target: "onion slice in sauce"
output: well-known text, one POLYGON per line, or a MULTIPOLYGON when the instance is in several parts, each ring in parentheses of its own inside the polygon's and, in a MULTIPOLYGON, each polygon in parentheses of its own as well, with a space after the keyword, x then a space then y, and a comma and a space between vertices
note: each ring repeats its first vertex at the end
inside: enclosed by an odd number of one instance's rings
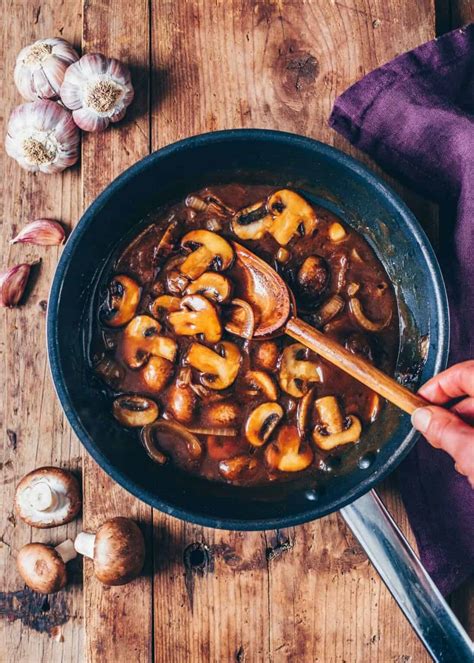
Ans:
POLYGON ((323 326, 335 317, 344 307, 345 303, 343 298, 338 295, 333 295, 317 309, 314 315, 315 324, 318 326, 323 326))
POLYGON ((166 435, 173 436, 178 440, 182 440, 186 445, 187 451, 192 459, 197 459, 202 455, 203 447, 195 435, 185 427, 175 421, 163 420, 159 420, 143 428, 141 432, 141 439, 144 447, 150 457, 156 462, 163 464, 167 461, 167 457, 162 452, 159 447, 159 438, 160 432, 166 435))
POLYGON ((194 434, 199 435, 211 435, 221 437, 233 437, 237 435, 237 429, 233 427, 215 427, 197 426, 193 427, 187 426, 187 430, 194 434))
POLYGON ((236 298, 231 301, 231 306, 235 307, 230 319, 225 326, 226 331, 244 338, 250 340, 253 336, 255 328, 255 317, 254 312, 250 304, 244 300, 236 298))
POLYGON ((298 403, 297 411, 296 416, 298 432, 302 438, 304 436, 309 422, 310 408, 313 402, 315 389, 313 387, 302 397, 298 403))
POLYGON ((367 331, 374 332, 378 332, 389 326, 392 316, 391 310, 385 321, 375 322, 368 319, 364 314, 360 300, 353 296, 349 301, 349 310, 359 325, 367 331))

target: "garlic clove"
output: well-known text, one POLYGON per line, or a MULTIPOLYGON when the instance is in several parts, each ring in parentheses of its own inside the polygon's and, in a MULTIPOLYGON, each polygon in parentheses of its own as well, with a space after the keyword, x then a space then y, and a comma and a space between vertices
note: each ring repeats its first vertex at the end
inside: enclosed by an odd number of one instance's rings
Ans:
POLYGON ((14 307, 19 303, 24 293, 31 269, 31 265, 27 264, 20 264, 0 273, 0 306, 5 307, 14 307))
POLYGON ((61 171, 75 163, 79 156, 79 132, 70 112, 55 102, 47 100, 42 100, 19 105, 12 112, 8 121, 5 145, 7 154, 16 160, 24 169, 35 172, 53 173, 61 171))
POLYGON ((26 99, 32 101, 39 98, 58 98, 60 89, 66 70, 71 64, 79 59, 78 54, 69 42, 60 38, 47 38, 35 42, 22 49, 17 57, 14 73, 15 83, 21 95, 26 99))
POLYGON ((10 242, 11 244, 20 243, 26 243, 47 246, 59 245, 65 240, 65 232, 61 224, 56 221, 48 219, 38 219, 27 224, 10 242))
POLYGON ((117 60, 100 54, 87 54, 67 70, 60 93, 61 99, 65 106, 72 110, 74 120, 79 127, 86 131, 99 131, 104 129, 112 122, 117 122, 123 118, 129 105, 133 99, 134 93, 129 70, 124 64, 117 60))

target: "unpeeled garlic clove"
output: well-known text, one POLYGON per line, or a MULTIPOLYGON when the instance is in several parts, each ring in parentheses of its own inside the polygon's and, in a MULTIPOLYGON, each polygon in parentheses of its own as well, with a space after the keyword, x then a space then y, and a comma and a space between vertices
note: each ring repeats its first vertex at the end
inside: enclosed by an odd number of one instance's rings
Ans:
POLYGON ((36 99, 59 98, 59 91, 63 81, 66 70, 71 64, 79 59, 78 54, 69 42, 60 38, 47 38, 36 41, 21 50, 17 57, 14 73, 15 83, 20 93, 25 99, 32 101, 36 99))
POLYGON ((8 121, 5 145, 7 154, 16 160, 25 169, 33 172, 40 171, 49 174, 59 172, 72 165, 76 162, 79 156, 79 144, 80 138, 78 129, 73 120, 70 112, 55 102, 47 100, 41 100, 19 105, 12 112, 8 121))
POLYGON ((61 244, 65 238, 65 232, 61 224, 56 221, 49 219, 38 219, 27 224, 10 242, 11 244, 20 243, 27 243, 36 245, 51 246, 61 244))
POLYGON ((5 307, 14 307, 19 303, 24 293, 31 269, 31 265, 27 264, 20 264, 0 273, 0 306, 5 307))
POLYGON ((117 60, 98 53, 84 55, 80 60, 69 67, 65 75, 60 92, 61 100, 65 106, 73 111, 73 118, 77 125, 85 131, 102 131, 112 122, 117 122, 123 118, 129 105, 133 99, 134 93, 129 70, 124 64, 117 60))

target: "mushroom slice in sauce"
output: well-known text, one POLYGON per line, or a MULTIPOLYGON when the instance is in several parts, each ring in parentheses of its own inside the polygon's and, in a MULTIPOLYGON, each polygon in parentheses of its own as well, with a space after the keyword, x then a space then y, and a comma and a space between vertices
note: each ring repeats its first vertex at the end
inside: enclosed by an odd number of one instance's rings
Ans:
POLYGON ((258 202, 237 212, 232 220, 231 226, 233 231, 236 236, 243 240, 257 240, 262 238, 266 233, 271 225, 273 220, 267 209, 265 202, 258 202))
POLYGON ((318 364, 303 358, 306 353, 306 347, 298 343, 295 343, 288 346, 283 350, 279 373, 279 382, 282 390, 294 397, 299 398, 303 396, 309 388, 310 383, 320 382, 322 374, 318 364))
POLYGON ((360 420, 352 414, 344 418, 337 400, 334 396, 326 396, 315 400, 315 406, 320 422, 313 430, 313 439, 316 445, 324 450, 330 450, 338 446, 359 441, 362 429, 360 420))
POLYGON ((201 344, 197 343, 193 343, 190 347, 185 358, 185 363, 201 372, 201 381, 204 386, 209 388, 218 390, 225 389, 231 385, 236 379, 240 367, 241 359, 241 354, 239 348, 234 344, 226 341, 220 344, 222 355, 201 344))
POLYGON ((262 392, 265 396, 267 398, 272 401, 276 401, 278 396, 278 388, 273 378, 267 373, 263 371, 248 371, 245 375, 245 381, 251 388, 251 394, 254 393, 254 390, 262 392))
POLYGON ((111 281, 108 288, 107 308, 105 312, 105 322, 108 326, 115 327, 123 326, 131 320, 134 316, 140 300, 141 292, 140 286, 132 279, 125 275, 117 275, 111 281))
POLYGON ((160 314, 172 312, 180 310, 180 298, 176 296, 168 295, 159 295, 151 304, 150 307, 150 312, 155 318, 159 318, 160 314))
POLYGON ((265 459, 268 465, 273 469, 285 472, 298 472, 307 468, 311 463, 313 459, 313 452, 309 446, 303 443, 296 427, 292 425, 285 425, 280 428, 276 441, 269 444, 265 451, 265 459))
POLYGON ((260 447, 268 440, 282 418, 284 414, 283 408, 278 403, 272 402, 266 402, 256 407, 248 416, 245 426, 245 434, 249 443, 256 447, 260 447))
POLYGON ((174 372, 174 364, 168 360, 160 356, 151 356, 145 366, 141 370, 141 375, 146 385, 152 392, 159 393, 163 390, 170 380, 174 372))
POLYGON ((168 316, 168 321, 172 326, 176 334, 187 336, 202 334, 205 340, 210 343, 216 343, 221 339, 223 330, 217 310, 214 304, 205 297, 196 294, 183 297, 180 303, 180 310, 176 312, 171 312, 168 316))
POLYGON ((249 455, 240 455, 232 458, 221 460, 218 467, 220 474, 229 481, 235 481, 245 472, 252 472, 256 470, 258 466, 258 461, 256 458, 249 455))
POLYGON ((194 281, 190 283, 185 290, 185 294, 190 295, 195 294, 202 295, 211 300, 220 303, 225 303, 230 300, 232 292, 232 282, 225 276, 215 272, 205 272, 194 281))
POLYGON ((269 197, 267 203, 267 207, 272 216, 273 220, 268 231, 280 245, 286 246, 295 235, 299 233, 308 236, 312 235, 318 223, 314 210, 304 199, 295 192, 287 189, 283 189, 276 192, 269 197))
POLYGON ((159 356, 164 358, 173 363, 177 352, 177 345, 174 340, 160 334, 162 327, 160 323, 150 316, 141 315, 134 318, 127 326, 124 331, 122 340, 123 348, 123 356, 125 361, 130 368, 139 368, 147 362, 150 356, 159 356))
POLYGON ((232 264, 234 256, 234 252, 230 244, 224 239, 215 233, 210 231, 201 229, 188 232, 182 239, 181 243, 183 247, 191 247, 191 252, 179 267, 181 273, 191 280, 195 280, 210 268, 220 271, 224 271, 232 264))
POLYGON ((113 415, 123 426, 130 427, 140 427, 151 423, 157 419, 159 412, 158 406, 153 400, 143 397, 135 395, 124 395, 115 399, 113 403, 113 415))

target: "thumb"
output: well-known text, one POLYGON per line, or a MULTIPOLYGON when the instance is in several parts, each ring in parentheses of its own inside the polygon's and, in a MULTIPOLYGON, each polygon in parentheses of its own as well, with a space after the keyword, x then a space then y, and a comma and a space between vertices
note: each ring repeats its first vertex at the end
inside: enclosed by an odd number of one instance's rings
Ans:
POLYGON ((423 434, 432 446, 442 449, 452 456, 460 472, 464 474, 470 474, 474 463, 474 428, 466 423, 452 412, 437 406, 430 406, 417 409, 412 416, 412 425, 423 434))

